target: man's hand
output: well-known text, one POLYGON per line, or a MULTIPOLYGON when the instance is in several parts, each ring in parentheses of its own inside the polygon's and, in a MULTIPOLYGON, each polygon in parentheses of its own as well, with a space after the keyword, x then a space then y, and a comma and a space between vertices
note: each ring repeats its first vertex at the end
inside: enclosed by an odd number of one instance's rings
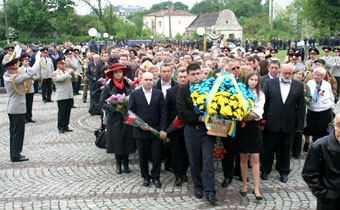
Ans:
POLYGON ((141 129, 147 131, 151 130, 150 129, 149 126, 140 126, 141 129))
POLYGON ((160 131, 160 137, 161 139, 165 139, 167 137, 167 133, 163 131, 160 131))

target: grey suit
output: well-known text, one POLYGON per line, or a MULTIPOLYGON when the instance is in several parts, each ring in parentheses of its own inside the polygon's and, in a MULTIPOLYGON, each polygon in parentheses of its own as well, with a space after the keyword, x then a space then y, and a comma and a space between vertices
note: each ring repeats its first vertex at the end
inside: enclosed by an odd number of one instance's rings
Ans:
POLYGON ((58 69, 52 74, 52 76, 56 86, 56 98, 58 106, 58 129, 59 131, 68 129, 69 120, 70 118, 71 110, 73 103, 73 92, 71 78, 72 78, 70 74, 66 71, 65 71, 58 69))
POLYGON ((31 79, 34 75, 34 71, 30 70, 26 73, 20 74, 10 74, 7 72, 5 72, 3 77, 8 97, 8 105, 7 110, 9 118, 10 124, 9 129, 10 127, 10 157, 11 161, 15 161, 16 159, 20 158, 24 140, 25 122, 26 104, 25 99, 24 84, 23 86, 24 81, 31 79), (12 84, 14 80, 15 85, 12 84), (16 87, 17 91, 14 91, 16 87))

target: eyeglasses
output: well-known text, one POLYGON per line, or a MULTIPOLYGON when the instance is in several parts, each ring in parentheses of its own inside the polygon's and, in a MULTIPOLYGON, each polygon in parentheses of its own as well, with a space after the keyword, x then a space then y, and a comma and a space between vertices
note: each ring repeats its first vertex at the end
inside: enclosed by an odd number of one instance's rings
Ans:
POLYGON ((231 68, 231 70, 236 71, 234 70, 239 70, 240 68, 240 66, 235 67, 231 68))
POLYGON ((196 72, 198 73, 194 73, 188 74, 191 76, 198 76, 202 73, 200 72, 196 72))

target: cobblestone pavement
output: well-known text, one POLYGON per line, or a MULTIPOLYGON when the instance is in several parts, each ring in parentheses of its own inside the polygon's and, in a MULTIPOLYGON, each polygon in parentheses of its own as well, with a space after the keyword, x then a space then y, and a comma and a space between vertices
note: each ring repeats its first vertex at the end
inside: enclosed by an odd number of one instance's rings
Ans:
MULTIPOLYGON (((257 203, 251 192, 243 199, 239 194, 242 183, 235 178, 228 189, 222 189, 220 185, 223 180, 222 170, 220 161, 215 161, 216 175, 217 205, 211 206, 205 199, 199 200, 193 196, 193 184, 191 180, 180 187, 174 186, 174 175, 166 171, 161 172, 162 188, 157 189, 152 185, 148 188, 142 187, 137 154, 130 156, 132 173, 119 175, 115 173, 115 165, 114 155, 107 154, 105 150, 99 149, 94 145, 94 129, 100 127, 100 120, 98 116, 90 116, 87 111, 90 104, 82 102, 82 97, 78 95, 75 99, 76 109, 72 109, 70 127, 75 131, 62 134, 58 134, 56 126, 57 112, 57 103, 42 103, 40 94, 35 94, 33 112, 33 118, 38 122, 26 124, 25 139, 23 153, 31 159, 27 162, 15 163, 9 162, 9 138, 8 117, 6 112, 7 94, 0 94, 0 162, 0 209, 116 209, 255 209, 315 209, 316 201, 305 184, 301 177, 301 171, 306 153, 299 159, 292 159, 291 164, 292 171, 289 176, 289 181, 285 184, 280 182, 278 172, 274 170, 267 181, 261 181, 260 186, 265 200, 257 203)), ((252 179, 248 191, 252 192, 252 179)))

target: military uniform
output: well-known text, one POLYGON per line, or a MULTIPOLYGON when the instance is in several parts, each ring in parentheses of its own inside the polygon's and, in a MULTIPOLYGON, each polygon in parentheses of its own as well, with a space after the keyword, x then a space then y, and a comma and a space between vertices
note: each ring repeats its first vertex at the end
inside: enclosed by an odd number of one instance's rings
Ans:
MULTIPOLYGON (((329 55, 328 56, 324 56, 320 58, 324 60, 325 60, 326 64, 325 62, 325 69, 329 72, 331 72, 333 66, 331 62, 332 62, 332 59, 333 57, 329 55)), ((331 48, 329 47, 323 47, 322 50, 323 48, 324 52, 330 52, 331 50, 331 48)))
POLYGON ((12 162, 26 161, 29 159, 21 155, 22 150, 23 146, 25 127, 25 122, 26 106, 24 86, 24 82, 33 78, 34 74, 31 68, 26 72, 22 74, 18 74, 17 69, 17 65, 18 59, 13 59, 4 63, 7 69, 3 76, 8 97, 8 103, 7 110, 9 118, 10 138, 10 158, 12 162))
MULTIPOLYGON (((57 125, 59 133, 63 133, 69 131, 71 131, 68 126, 71 112, 71 109, 73 105, 73 99, 74 95, 73 94, 72 83, 71 81, 72 77, 69 72, 64 69, 57 68, 57 69, 54 73, 53 71, 52 77, 56 87, 56 98, 58 106, 58 125, 57 125)), ((58 58, 55 62, 58 68, 59 63, 64 63, 64 59, 58 58)))
POLYGON ((332 66, 331 72, 334 76, 337 82, 337 96, 335 97, 339 97, 340 89, 340 58, 339 54, 340 52, 340 48, 334 48, 333 51, 335 56, 334 56, 330 62, 332 66), (336 54, 338 55, 335 55, 336 54))
MULTIPOLYGON (((35 72, 31 80, 26 81, 24 84, 25 88, 26 108, 26 114, 25 116, 26 122, 35 122, 32 118, 32 111, 34 95, 35 91, 33 86, 34 82, 37 78, 35 72)), ((18 70, 19 74, 23 74, 28 72, 29 71, 33 71, 33 68, 28 65, 26 66, 22 66, 18 68, 18 70)), ((27 55, 22 55, 20 59, 21 63, 24 60, 28 60, 29 62, 29 56, 27 55)))
POLYGON ((46 57, 41 57, 38 61, 37 59, 34 65, 33 64, 33 69, 36 73, 37 74, 37 78, 41 80, 42 95, 42 99, 44 103, 49 102, 54 102, 51 100, 52 88, 52 81, 51 76, 54 71, 54 67, 52 59, 48 57, 47 56, 48 49, 46 48, 42 48, 44 49, 40 49, 41 53, 46 53, 46 57))

